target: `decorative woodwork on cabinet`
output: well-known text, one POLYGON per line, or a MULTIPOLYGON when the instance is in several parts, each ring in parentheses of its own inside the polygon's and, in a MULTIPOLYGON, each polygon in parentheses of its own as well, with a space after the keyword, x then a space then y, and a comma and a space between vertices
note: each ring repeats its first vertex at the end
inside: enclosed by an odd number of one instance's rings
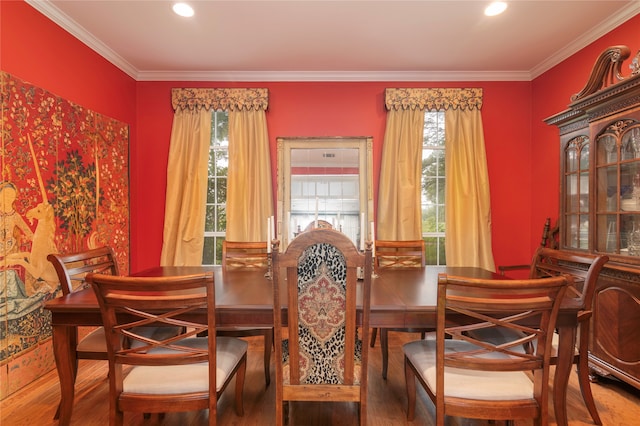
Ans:
POLYGON ((606 254, 610 257, 598 280, 593 305, 589 359, 592 372, 599 375, 611 375, 640 389, 640 51, 630 65, 631 75, 623 77, 621 71, 623 62, 631 56, 627 46, 614 46, 605 50, 599 57, 584 88, 572 97, 568 109, 545 120, 547 124, 556 125, 560 131, 560 248, 564 250, 606 254))

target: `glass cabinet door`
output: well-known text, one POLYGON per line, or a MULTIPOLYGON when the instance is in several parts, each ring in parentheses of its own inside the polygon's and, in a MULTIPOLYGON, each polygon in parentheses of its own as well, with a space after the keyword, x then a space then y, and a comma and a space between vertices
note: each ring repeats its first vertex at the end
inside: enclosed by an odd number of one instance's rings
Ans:
POLYGON ((569 248, 582 249, 589 249, 589 215, 590 211, 589 196, 589 150, 590 146, 588 136, 580 135, 569 140, 565 146, 564 169, 565 173, 564 180, 565 191, 564 208, 565 231, 564 238, 565 245, 569 248))
POLYGON ((634 120, 626 119, 613 122, 604 128, 598 135, 595 142, 597 147, 596 164, 596 217, 597 223, 595 241, 595 247, 598 252, 635 256, 640 256, 640 123, 634 120))

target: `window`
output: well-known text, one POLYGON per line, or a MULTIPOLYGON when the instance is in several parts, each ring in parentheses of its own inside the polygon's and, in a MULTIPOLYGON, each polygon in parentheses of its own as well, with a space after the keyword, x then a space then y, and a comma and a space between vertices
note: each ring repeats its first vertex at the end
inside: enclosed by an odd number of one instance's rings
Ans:
POLYGON ((212 122, 211 141, 209 155, 208 184, 203 256, 202 265, 221 264, 222 254, 222 242, 225 238, 226 232, 226 208, 228 161, 228 111, 213 111, 212 116, 212 122))
POLYGON ((436 112, 426 111, 423 135, 422 166, 422 195, 421 199, 422 211, 422 236, 425 241, 426 255, 426 265, 446 265, 445 246, 445 130, 444 112, 436 112))

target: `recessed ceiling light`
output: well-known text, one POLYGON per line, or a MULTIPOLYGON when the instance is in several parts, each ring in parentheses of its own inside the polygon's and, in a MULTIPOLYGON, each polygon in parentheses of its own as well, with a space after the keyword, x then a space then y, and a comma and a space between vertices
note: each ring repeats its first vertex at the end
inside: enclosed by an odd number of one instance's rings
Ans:
POLYGON ((496 1, 494 2, 493 2, 487 6, 484 12, 486 16, 494 16, 498 15, 502 13, 506 10, 507 6, 507 2, 496 1))
POLYGON ((177 14, 184 17, 191 17, 194 15, 194 11, 192 7, 185 3, 175 3, 173 6, 173 11, 177 14))

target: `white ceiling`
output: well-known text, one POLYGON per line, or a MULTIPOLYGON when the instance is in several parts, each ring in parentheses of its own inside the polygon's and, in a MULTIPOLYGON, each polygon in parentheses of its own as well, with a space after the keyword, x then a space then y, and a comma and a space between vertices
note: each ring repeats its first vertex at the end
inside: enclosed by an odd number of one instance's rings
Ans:
POLYGON ((172 1, 157 0, 131 1, 97 0, 25 0, 31 5, 137 80, 288 81, 416 81, 531 80, 604 34, 640 12, 640 1, 512 0, 504 14, 490 18, 482 14, 489 0, 423 0, 403 1, 331 0, 259 1, 187 0, 195 10, 194 18, 181 18, 171 11, 172 1))

